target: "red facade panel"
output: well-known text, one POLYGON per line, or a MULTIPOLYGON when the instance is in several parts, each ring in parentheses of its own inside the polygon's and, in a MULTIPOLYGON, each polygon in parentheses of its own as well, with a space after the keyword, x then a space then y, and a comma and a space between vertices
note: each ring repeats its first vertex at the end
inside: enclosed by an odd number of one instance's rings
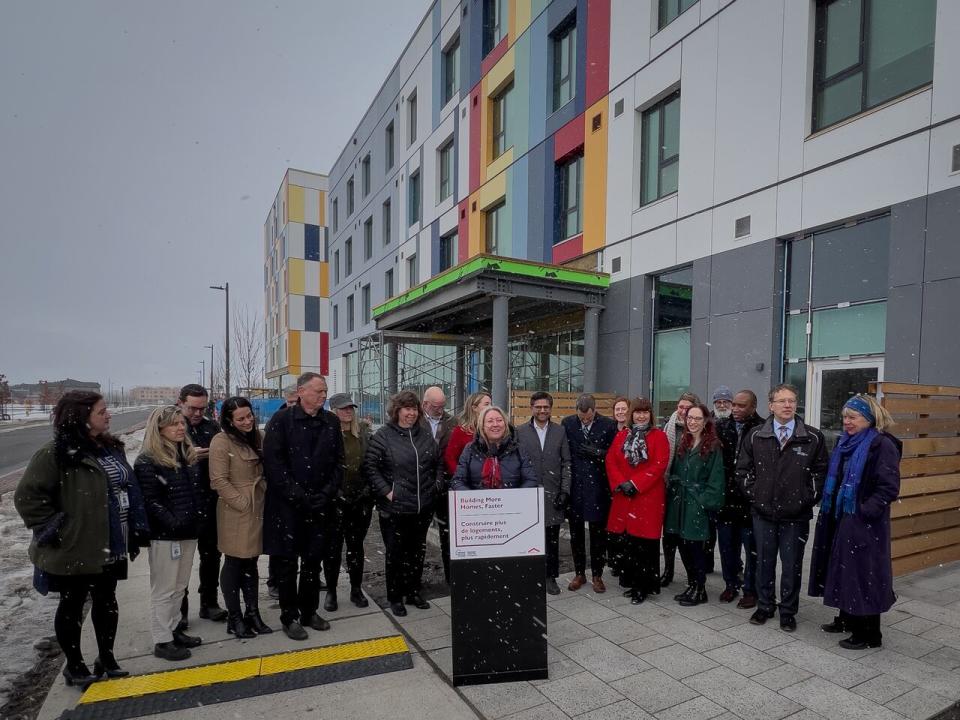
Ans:
POLYGON ((553 251, 552 260, 553 264, 560 264, 583 254, 583 235, 581 234, 563 241, 553 246, 553 251))
POLYGON ((579 149, 584 145, 584 117, 582 113, 566 124, 555 133, 554 138, 554 162, 558 161, 579 149))
POLYGON ((586 107, 590 107, 606 95, 609 89, 609 68, 611 5, 610 0, 587 0, 586 78, 586 107))

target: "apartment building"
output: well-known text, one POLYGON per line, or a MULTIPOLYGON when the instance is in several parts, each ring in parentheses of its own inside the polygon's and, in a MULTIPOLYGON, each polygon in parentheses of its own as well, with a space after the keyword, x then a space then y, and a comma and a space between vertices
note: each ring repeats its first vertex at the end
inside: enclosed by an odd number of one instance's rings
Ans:
MULTIPOLYGON (((960 200, 960 85, 951 77, 959 63, 960 2, 918 0, 436 0, 330 170, 331 374, 338 389, 408 380, 374 363, 369 382, 360 367, 364 344, 379 331, 415 327, 475 341, 448 380, 503 381, 487 357, 499 346, 484 329, 486 314, 471 326, 441 322, 446 308, 423 305, 466 275, 481 254, 520 260, 596 273, 607 284, 584 305, 601 308, 598 328, 591 328, 590 314, 568 306, 508 315, 508 385, 651 395, 662 416, 686 387, 706 395, 720 383, 761 394, 781 379, 801 387, 804 415, 813 423, 835 424, 842 399, 874 379, 941 384, 960 383, 949 310, 960 301, 960 248, 953 237, 960 200), (411 313, 419 304, 430 309, 413 323, 411 313)), ((508 282, 490 285, 493 295, 515 297, 508 282)))

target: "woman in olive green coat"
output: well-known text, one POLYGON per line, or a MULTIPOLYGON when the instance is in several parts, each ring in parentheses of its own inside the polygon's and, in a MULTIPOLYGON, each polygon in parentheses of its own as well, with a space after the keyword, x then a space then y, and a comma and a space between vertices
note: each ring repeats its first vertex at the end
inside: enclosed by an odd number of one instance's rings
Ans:
POLYGON ((707 602, 705 587, 706 543, 709 538, 709 513, 719 510, 723 505, 725 480, 720 442, 709 410, 701 404, 689 408, 685 420, 685 429, 671 467, 667 488, 667 508, 663 532, 678 535, 681 539, 680 553, 688 578, 688 588, 674 598, 681 604, 687 607, 707 602))

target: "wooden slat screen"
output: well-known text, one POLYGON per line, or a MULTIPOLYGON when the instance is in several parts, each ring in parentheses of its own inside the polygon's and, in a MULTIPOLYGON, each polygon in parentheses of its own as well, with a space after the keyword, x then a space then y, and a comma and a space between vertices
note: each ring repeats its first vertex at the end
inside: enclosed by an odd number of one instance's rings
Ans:
POLYGON ((871 392, 879 391, 882 395, 881 403, 894 417, 896 424, 890 431, 903 441, 903 458, 901 462, 901 497, 891 508, 892 551, 894 575, 900 575, 939 564, 960 560, 960 387, 921 385, 882 382, 872 384, 871 392))
MULTIPOLYGON (((530 420, 530 398, 534 391, 513 390, 510 396, 510 410, 514 424, 526 422, 530 420)), ((557 422, 576 411, 575 405, 580 393, 564 392, 551 392, 554 402, 552 412, 552 419, 557 422)), ((609 393, 598 393, 592 393, 595 399, 597 412, 608 417, 613 417, 613 404, 617 395, 609 393)))

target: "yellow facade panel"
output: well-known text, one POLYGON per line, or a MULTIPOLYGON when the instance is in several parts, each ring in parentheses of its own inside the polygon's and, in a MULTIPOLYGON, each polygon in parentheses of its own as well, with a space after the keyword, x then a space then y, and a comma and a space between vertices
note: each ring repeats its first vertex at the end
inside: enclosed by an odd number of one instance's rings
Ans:
POLYGON ((288 185, 287 194, 288 220, 290 222, 304 223, 304 193, 305 189, 302 186, 292 185, 288 185))
POLYGON ((299 369, 301 362, 301 331, 291 330, 288 333, 288 364, 291 368, 291 374, 301 374, 299 369))
POLYGON ((532 0, 512 0, 511 4, 513 7, 510 18, 510 41, 512 45, 518 39, 529 26, 532 18, 532 0))
POLYGON ((325 262, 319 262, 319 295, 322 297, 329 298, 329 263, 325 262))
POLYGON ((486 170, 486 177, 492 179, 487 182, 492 182, 496 181, 496 176, 502 175, 507 168, 513 163, 513 147, 509 148, 497 158, 488 164, 486 170))
MULTIPOLYGON (((485 210, 501 199, 505 197, 507 188, 506 176, 506 172, 501 172, 484 184, 479 190, 479 198, 478 209, 482 211, 485 210)), ((512 151, 508 151, 505 155, 512 155, 512 151)))
POLYGON ((319 198, 319 224, 321 227, 326 226, 325 213, 326 191, 317 191, 319 198))
POLYGON ((584 200, 583 235, 583 253, 592 251, 605 246, 605 224, 608 144, 607 140, 608 98, 604 97, 588 109, 584 116, 585 123, 583 196, 584 200), (599 117, 600 127, 594 131, 594 119, 599 117))
POLYGON ((288 293, 301 295, 305 294, 305 268, 303 259, 295 258, 290 258, 288 261, 288 293))

